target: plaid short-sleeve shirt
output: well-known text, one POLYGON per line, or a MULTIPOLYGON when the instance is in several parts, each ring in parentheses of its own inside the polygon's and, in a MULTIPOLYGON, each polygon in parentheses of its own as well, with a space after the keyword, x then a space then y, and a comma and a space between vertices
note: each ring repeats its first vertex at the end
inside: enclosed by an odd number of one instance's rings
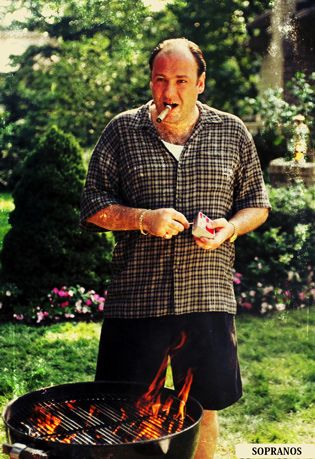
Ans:
MULTIPOLYGON (((130 207, 152 209, 171 207, 184 214, 190 222, 200 210, 213 219, 222 217, 229 218, 240 209, 255 207, 270 207, 256 150, 252 139, 241 120, 234 116, 211 108, 198 102, 200 117, 177 162, 162 142, 149 116, 150 102, 140 108, 123 113, 114 118, 104 130, 93 152, 82 198, 81 221, 83 226, 100 231, 97 226, 84 222, 88 217, 111 204, 122 204, 130 207)), ((115 231, 116 242, 112 262, 112 275, 104 314, 111 317, 132 318, 149 317, 197 312, 222 311, 234 314, 237 310, 233 287, 234 244, 226 242, 214 251, 201 250, 195 243, 190 228, 169 240, 148 235, 143 235, 138 231, 115 231)))

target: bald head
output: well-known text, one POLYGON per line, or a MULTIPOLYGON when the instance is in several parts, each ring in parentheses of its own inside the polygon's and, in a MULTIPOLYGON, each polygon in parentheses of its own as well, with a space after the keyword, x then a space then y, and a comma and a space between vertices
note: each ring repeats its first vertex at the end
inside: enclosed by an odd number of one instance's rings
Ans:
POLYGON ((162 42, 153 50, 150 57, 149 62, 151 73, 153 68, 154 61, 157 55, 164 53, 179 53, 186 54, 187 52, 191 54, 196 62, 197 66, 197 74, 198 78, 204 73, 206 72, 206 63, 202 52, 198 46, 194 43, 184 38, 178 38, 174 39, 169 39, 162 42))

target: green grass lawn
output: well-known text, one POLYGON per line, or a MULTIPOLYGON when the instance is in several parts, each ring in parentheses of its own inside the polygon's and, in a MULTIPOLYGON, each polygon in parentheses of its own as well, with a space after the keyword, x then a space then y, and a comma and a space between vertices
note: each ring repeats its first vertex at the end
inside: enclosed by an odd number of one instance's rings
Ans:
MULTIPOLYGON (((279 313, 266 317, 240 316, 237 321, 240 358, 244 385, 244 397, 236 404, 220 413, 221 436, 216 457, 223 458, 234 458, 234 446, 239 443, 313 443, 312 419, 314 419, 314 390, 315 372, 314 351, 315 308, 279 313)), ((18 324, 0 324, 1 373, 0 378, 0 401, 2 410, 9 400, 25 393, 42 387, 69 382, 93 381, 100 328, 100 323, 65 323, 50 326, 34 327, 18 324)), ((2 423, 0 442, 6 439, 2 423)), ((8 458, 0 454, 1 459, 8 458)))

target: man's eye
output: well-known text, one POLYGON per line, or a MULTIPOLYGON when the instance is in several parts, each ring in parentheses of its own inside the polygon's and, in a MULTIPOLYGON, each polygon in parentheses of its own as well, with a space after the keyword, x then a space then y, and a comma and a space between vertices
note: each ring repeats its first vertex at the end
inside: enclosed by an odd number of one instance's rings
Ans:
POLYGON ((163 82, 165 79, 162 77, 157 77, 156 80, 158 82, 163 82))
POLYGON ((187 80, 186 80, 180 79, 182 80, 178 80, 179 85, 180 84, 184 84, 187 83, 187 80))

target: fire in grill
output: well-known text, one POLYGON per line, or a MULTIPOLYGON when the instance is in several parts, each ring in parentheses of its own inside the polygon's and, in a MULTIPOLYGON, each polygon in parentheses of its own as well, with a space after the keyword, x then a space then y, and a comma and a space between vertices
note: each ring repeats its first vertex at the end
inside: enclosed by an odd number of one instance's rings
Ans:
POLYGON ((147 403, 144 386, 135 384, 102 382, 84 383, 68 384, 52 387, 24 395, 10 404, 6 409, 4 417, 10 441, 22 443, 32 448, 39 448, 48 454, 37 457, 98 459, 113 458, 131 458, 155 457, 188 459, 192 456, 198 433, 202 410, 198 402, 190 397, 184 401, 180 395, 169 389, 160 390, 158 397, 154 397, 154 403, 147 403))
POLYGON ((11 421, 19 430, 32 437, 60 443, 68 443, 85 445, 126 443, 157 438, 179 431, 190 426, 194 421, 188 414, 183 420, 177 415, 177 411, 171 408, 170 412, 165 411, 152 415, 150 408, 144 407, 139 412, 135 409, 137 400, 118 394, 100 394, 90 399, 38 403, 21 412, 16 419, 11 421))

